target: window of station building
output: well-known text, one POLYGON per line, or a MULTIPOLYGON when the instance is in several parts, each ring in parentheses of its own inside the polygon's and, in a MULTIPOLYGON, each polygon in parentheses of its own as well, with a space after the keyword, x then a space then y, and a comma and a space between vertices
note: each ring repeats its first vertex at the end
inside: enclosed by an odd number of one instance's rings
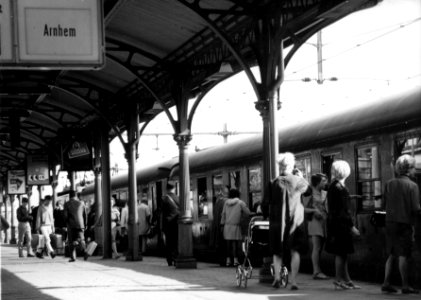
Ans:
POLYGON ((302 173, 304 178, 309 182, 310 182, 311 176, 311 157, 308 155, 304 156, 298 157, 296 159, 295 167, 299 169, 302 173))
POLYGON ((248 169, 248 173, 249 195, 249 203, 251 211, 256 212, 258 205, 261 203, 262 199, 262 193, 261 168, 258 166, 254 167, 252 167, 248 169))
POLYGON ((206 177, 202 177, 197 179, 197 199, 198 215, 199 217, 203 217, 208 216, 208 209, 207 188, 207 179, 206 177))
POLYGON ((363 211, 372 210, 381 206, 381 193, 380 162, 378 149, 377 145, 360 146, 356 149, 357 161, 357 193, 360 197, 358 203, 358 210, 363 211))
POLYGON ((323 153, 321 156, 321 165, 322 173, 327 175, 329 182, 331 181, 331 168, 334 161, 342 159, 342 152, 338 151, 334 151, 334 152, 323 153))

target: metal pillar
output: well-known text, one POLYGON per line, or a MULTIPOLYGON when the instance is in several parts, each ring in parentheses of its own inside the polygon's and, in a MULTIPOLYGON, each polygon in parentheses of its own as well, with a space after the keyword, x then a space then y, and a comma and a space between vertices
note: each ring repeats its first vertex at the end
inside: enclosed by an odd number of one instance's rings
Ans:
POLYGON ((16 237, 16 233, 15 216, 15 212, 14 203, 16 199, 15 195, 12 195, 10 199, 11 207, 11 224, 10 222, 11 233, 10 244, 16 244, 17 242, 16 237))
POLYGON ((188 145, 192 138, 190 134, 175 134, 174 138, 179 148, 179 162, 180 194, 180 214, 178 222, 178 256, 175 260, 175 264, 176 268, 197 268, 197 263, 193 255, 193 247, 192 226, 193 222, 190 204, 190 177, 189 168, 188 145))
POLYGON ((103 208, 102 212, 103 228, 103 258, 112 258, 111 239, 111 191, 110 168, 110 159, 108 133, 108 126, 104 125, 101 134, 101 160, 102 182, 102 200, 103 208))
POLYGON ((98 253, 103 253, 103 235, 102 237, 103 229, 103 225, 100 221, 102 216, 103 206, 102 191, 101 168, 101 132, 98 132, 94 141, 94 164, 93 168, 95 179, 94 177, 95 189, 95 200, 94 204, 95 214, 95 229, 94 227, 95 234, 95 238, 98 245, 98 253))
POLYGON ((128 251, 125 260, 132 261, 142 260, 142 257, 139 253, 139 239, 137 223, 138 218, 137 205, 137 189, 136 170, 137 148, 139 138, 139 120, 136 103, 134 107, 130 106, 128 114, 128 142, 125 146, 126 154, 126 158, 128 162, 129 197, 128 202, 128 211, 129 215, 128 222, 128 251))
MULTIPOLYGON (((7 200, 10 199, 10 195, 6 195, 4 199, 4 207, 5 211, 4 214, 4 218, 8 221, 9 221, 8 214, 7 200)), ((9 241, 9 230, 7 229, 8 230, 4 230, 4 238, 3 242, 6 243, 10 242, 9 241)))

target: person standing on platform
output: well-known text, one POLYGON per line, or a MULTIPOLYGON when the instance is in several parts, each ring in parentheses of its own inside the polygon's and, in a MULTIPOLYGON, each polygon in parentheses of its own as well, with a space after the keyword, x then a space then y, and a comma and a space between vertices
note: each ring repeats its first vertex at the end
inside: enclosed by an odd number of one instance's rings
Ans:
POLYGON ((239 265, 238 257, 241 247, 241 242, 243 238, 243 235, 241 231, 241 221, 249 218, 250 212, 245 203, 245 202, 239 199, 240 195, 239 190, 232 188, 229 192, 228 198, 225 202, 222 213, 221 218, 221 224, 224 225, 223 234, 225 240, 227 245, 226 256, 227 254, 226 262, 226 266, 235 266, 239 265), (233 258, 233 263, 231 263, 231 254, 233 258))
POLYGON ((84 203, 76 198, 76 192, 72 190, 68 192, 70 200, 64 204, 64 214, 67 225, 68 231, 68 239, 70 254, 70 258, 69 262, 76 262, 76 246, 79 245, 83 249, 85 261, 89 256, 85 253, 86 247, 84 235, 84 231, 86 222, 86 212, 84 203))
POLYGON ((311 256, 313 269, 313 279, 329 279, 329 277, 322 273, 320 266, 320 258, 326 236, 327 203, 326 197, 328 193, 324 190, 328 182, 327 177, 325 174, 318 173, 311 176, 311 196, 303 198, 308 201, 305 205, 305 212, 309 219, 308 222, 308 235, 311 236, 312 244, 312 252, 311 256))
POLYGON ((360 236, 359 230, 354 226, 351 211, 351 201, 349 192, 345 185, 345 181, 350 174, 350 166, 346 161, 338 160, 333 162, 331 170, 332 178, 332 182, 329 187, 327 195, 328 207, 327 232, 326 251, 335 255, 335 280, 333 283, 335 288, 348 289, 359 289, 360 287, 356 285, 351 281, 348 270, 348 255, 354 252, 353 240, 353 236, 360 236))
POLYGON ((167 194, 163 197, 162 202, 163 231, 165 235, 166 245, 166 259, 169 267, 170 266, 174 265, 175 259, 178 255, 178 219, 180 211, 179 204, 179 199, 175 192, 175 184, 172 182, 168 182, 166 187, 167 189, 167 194))
MULTIPOLYGON (((39 206, 37 213, 36 226, 36 232, 40 232, 43 235, 47 250, 49 255, 54 259, 56 255, 51 245, 51 241, 50 236, 54 231, 54 221, 52 212, 50 206, 51 200, 51 196, 47 195, 39 206)), ((38 249, 35 255, 39 258, 44 258, 42 253, 43 249, 38 249)))
POLYGON ((129 220, 128 203, 126 199, 124 206, 121 210, 120 233, 120 245, 123 252, 126 252, 128 248, 128 222, 129 220))
POLYGON ((111 246, 114 258, 118 260, 121 256, 121 255, 117 250, 117 242, 116 244, 117 238, 117 234, 120 228, 120 212, 116 204, 116 198, 112 196, 111 201, 111 246))
POLYGON ((138 221, 139 219, 138 226, 139 238, 141 252, 143 255, 146 251, 147 235, 150 229, 151 219, 151 211, 149 205, 148 207, 148 202, 147 189, 144 189, 141 196, 141 201, 138 207, 138 221))
POLYGON ((17 218, 19 222, 18 227, 18 247, 19 257, 24 257, 23 252, 23 246, 24 240, 26 240, 27 252, 27 257, 34 257, 31 245, 31 239, 32 241, 31 232, 31 226, 30 224, 32 220, 32 216, 29 214, 28 207, 29 199, 23 196, 21 206, 17 210, 17 218))
POLYGON ((269 248, 273 255, 274 275, 274 281, 271 285, 275 288, 280 288, 281 284, 280 277, 280 272, 283 262, 282 260, 283 256, 291 255, 291 290, 298 290, 296 279, 300 265, 300 253, 304 254, 308 248, 308 244, 305 232, 304 223, 304 207, 301 201, 301 194, 305 192, 308 188, 308 184, 298 169, 294 170, 295 158, 292 153, 287 152, 279 155, 278 160, 280 176, 273 180, 266 192, 264 200, 261 207, 264 217, 269 217, 269 248))
POLYGON ((398 177, 391 179, 386 183, 384 191, 384 202, 386 213, 386 244, 388 255, 389 255, 385 265, 385 276, 383 284, 381 288, 382 292, 395 293, 398 291, 390 284, 394 258, 398 257, 399 263, 399 267, 402 283, 402 294, 408 294, 413 293, 418 294, 419 290, 414 289, 409 286, 408 275, 408 260, 411 256, 414 232, 414 227, 417 215, 420 211, 420 201, 419 188, 417 184, 411 180, 415 175, 415 158, 409 155, 402 155, 397 160, 395 164, 395 170, 398 177))
POLYGON ((56 206, 53 212, 54 221, 55 229, 55 233, 60 234, 61 234, 64 242, 67 238, 67 226, 64 215, 63 204, 63 202, 64 201, 60 200, 56 202, 56 206))
POLYGON ((226 243, 223 234, 223 226, 221 223, 222 212, 229 193, 230 187, 228 186, 222 186, 219 194, 217 200, 216 198, 215 204, 213 210, 213 239, 212 243, 216 250, 218 261, 221 266, 225 266, 226 250, 226 243))

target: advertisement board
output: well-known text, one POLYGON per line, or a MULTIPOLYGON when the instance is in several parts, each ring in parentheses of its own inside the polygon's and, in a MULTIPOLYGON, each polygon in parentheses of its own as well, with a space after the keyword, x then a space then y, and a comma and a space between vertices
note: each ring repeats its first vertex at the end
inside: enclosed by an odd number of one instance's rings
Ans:
POLYGON ((9 170, 7 173, 7 194, 25 194, 26 192, 26 183, 25 170, 9 170))
POLYGON ((27 155, 27 179, 28 185, 45 185, 49 184, 49 171, 48 156, 46 155, 41 154, 37 155, 27 155))

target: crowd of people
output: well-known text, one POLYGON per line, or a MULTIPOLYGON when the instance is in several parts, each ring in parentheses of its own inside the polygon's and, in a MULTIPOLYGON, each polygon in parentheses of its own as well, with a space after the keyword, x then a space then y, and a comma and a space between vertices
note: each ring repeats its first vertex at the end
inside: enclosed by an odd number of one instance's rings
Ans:
MULTIPOLYGON (((295 156, 291 153, 282 153, 278 159, 280 175, 272 181, 266 189, 262 203, 255 210, 269 220, 269 250, 273 257, 274 279, 272 286, 278 289, 281 285, 280 270, 288 256, 290 263, 290 285, 292 290, 298 290, 297 277, 300 266, 300 256, 309 250, 308 236, 311 240, 311 256, 314 280, 325 280, 330 278, 322 270, 320 261, 323 250, 334 256, 335 269, 333 283, 335 289, 361 289, 351 279, 348 269, 348 258, 354 251, 353 237, 361 235, 354 222, 350 194, 345 182, 351 172, 349 164, 343 160, 333 161, 330 182, 326 175, 320 173, 312 175, 310 183, 305 180, 301 172, 295 168, 295 156)), ((50 210, 51 196, 46 196, 38 206, 29 213, 27 198, 23 198, 17 212, 19 239, 18 243, 19 257, 23 257, 24 241, 26 241, 27 256, 43 258, 44 249, 52 259, 57 255, 51 245, 51 233, 58 233, 67 238, 70 252, 70 262, 76 261, 76 247, 81 248, 86 260, 89 255, 85 252, 86 246, 85 239, 94 240, 93 230, 98 224, 101 218, 96 218, 93 208, 87 216, 85 204, 79 200, 75 191, 70 191, 69 196, 70 200, 65 203, 57 203, 54 213, 50 210), (40 234, 45 242, 45 248, 38 248, 34 255, 31 245, 31 232, 40 234)), ((418 185, 410 179, 415 176, 415 158, 409 155, 403 155, 396 160, 395 167, 396 177, 387 182, 384 189, 384 209, 386 213, 386 223, 385 228, 388 259, 385 264, 385 276, 381 291, 388 293, 395 293, 399 291, 391 285, 393 262, 397 257, 402 286, 402 294, 420 293, 409 285, 408 262, 412 252, 415 222, 421 211, 419 189, 418 185)), ((245 235, 241 222, 249 219, 250 212, 237 189, 223 185, 213 207, 213 237, 212 242, 222 266, 235 266, 240 265, 241 245, 245 235)), ((174 265, 178 252, 178 220, 180 212, 179 199, 175 192, 175 184, 169 181, 167 185, 167 194, 163 197, 160 209, 162 220, 162 230, 165 235, 166 259, 169 266, 174 265)), ((127 235, 128 223, 128 210, 127 205, 120 211, 114 198, 111 201, 111 236, 113 256, 118 259, 121 255, 117 250, 116 237, 127 235)), ((147 191, 143 191, 138 207, 138 229, 141 252, 145 252, 147 237, 152 223, 151 214, 147 199, 147 191)))
MULTIPOLYGON (((334 256, 335 269, 333 283, 335 289, 360 289, 361 287, 353 282, 348 272, 348 258, 354 251, 353 237, 361 235, 355 224, 351 204, 351 197, 345 182, 351 172, 349 164, 342 159, 332 163, 330 185, 328 175, 320 173, 313 174, 309 183, 304 179, 302 174, 295 166, 295 156, 291 153, 282 153, 278 159, 280 175, 272 181, 265 191, 263 202, 256 205, 254 213, 263 213, 264 218, 269 219, 269 250, 273 257, 274 279, 272 286, 278 289, 281 285, 281 270, 286 258, 289 262, 291 290, 298 290, 297 277, 300 266, 300 257, 310 249, 308 241, 310 237, 313 279, 318 280, 331 279, 322 270, 320 262, 323 251, 334 256)), ((385 184, 383 209, 386 213, 386 237, 388 258, 385 265, 385 279, 380 291, 388 293, 395 293, 399 291, 391 285, 391 276, 394 258, 398 258, 401 277, 403 294, 420 293, 410 286, 408 280, 408 260, 412 252, 415 220, 421 214, 419 188, 415 182, 411 180, 415 174, 415 158, 409 155, 402 155, 395 163, 396 177, 385 184)), ((213 242, 221 265, 232 266, 238 265, 239 246, 246 233, 240 230, 241 219, 248 218, 250 212, 243 201, 239 200, 240 196, 237 190, 223 185, 214 206, 213 242)))

